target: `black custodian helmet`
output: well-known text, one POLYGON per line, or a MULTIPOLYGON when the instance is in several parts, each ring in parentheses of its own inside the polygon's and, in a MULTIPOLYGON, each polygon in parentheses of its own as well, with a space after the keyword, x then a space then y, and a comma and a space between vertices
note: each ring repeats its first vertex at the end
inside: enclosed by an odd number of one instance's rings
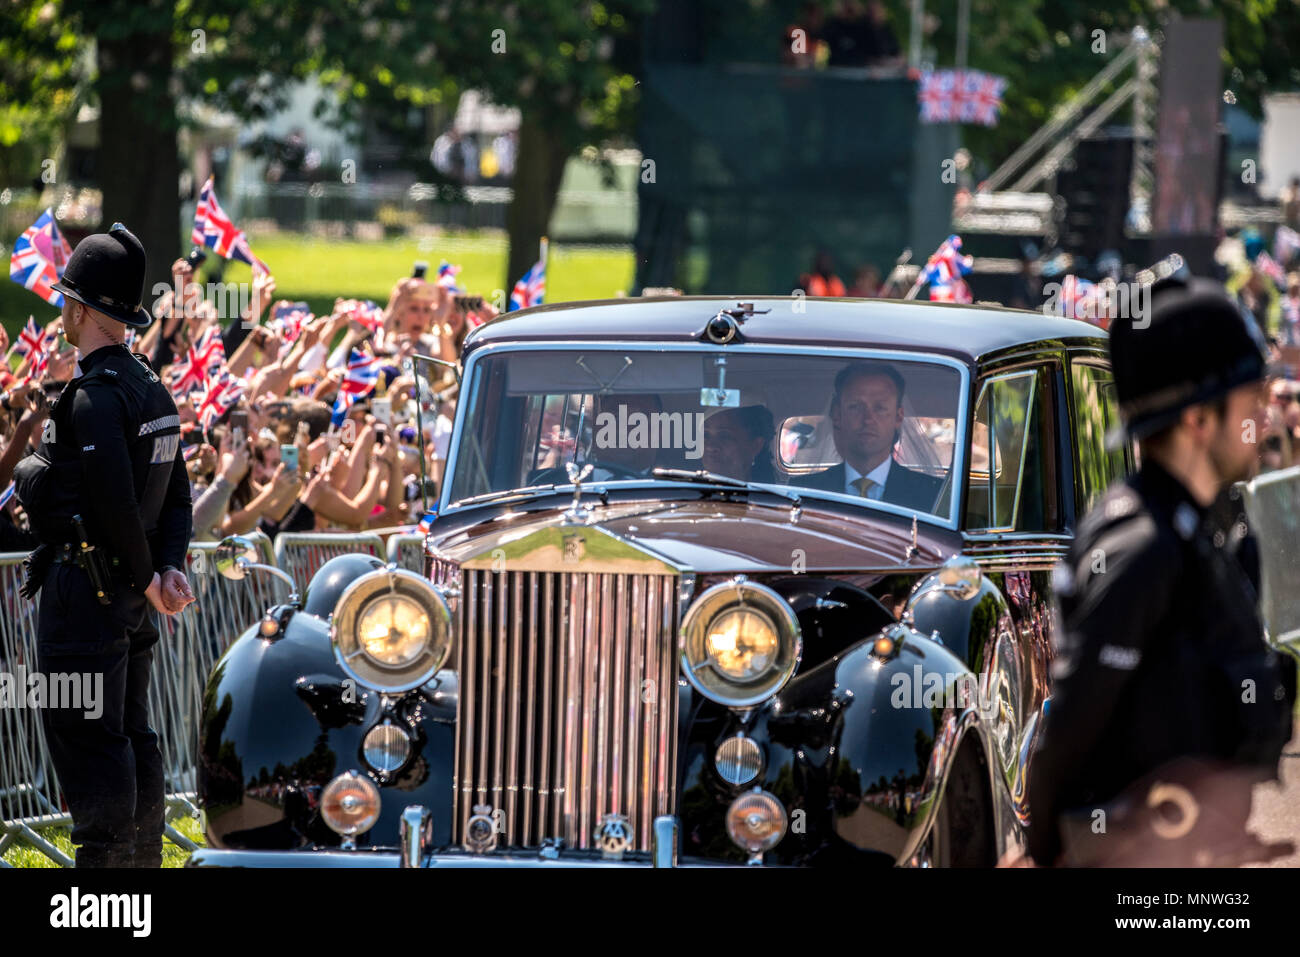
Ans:
POLYGON ((63 276, 51 287, 67 296, 125 324, 136 327, 147 327, 152 321, 152 315, 142 305, 148 259, 140 240, 121 223, 114 223, 108 233, 91 234, 81 241, 71 255, 63 276))
POLYGON ((1110 326, 1110 352, 1119 407, 1126 428, 1117 440, 1143 438, 1175 425, 1183 408, 1220 398, 1238 386, 1263 379, 1268 373, 1267 346, 1255 320, 1217 283, 1208 279, 1174 276, 1153 285, 1144 315, 1113 320, 1110 326))

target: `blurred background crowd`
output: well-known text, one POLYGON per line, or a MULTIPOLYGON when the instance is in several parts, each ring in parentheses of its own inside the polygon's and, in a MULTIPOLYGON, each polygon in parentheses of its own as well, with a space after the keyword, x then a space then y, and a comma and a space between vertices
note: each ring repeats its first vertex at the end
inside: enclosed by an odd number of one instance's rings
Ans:
MULTIPOLYGON (((415 525, 436 499, 459 390, 453 368, 410 360, 418 354, 456 363, 467 332, 497 312, 488 301, 465 294, 454 282, 454 268, 444 264, 440 282, 416 274, 396 281, 386 304, 337 298, 329 315, 311 315, 304 304, 275 299, 276 279, 269 273, 256 273, 248 308, 226 322, 195 280, 192 260, 183 257, 172 264, 173 286, 154 307, 156 322, 129 344, 169 386, 177 402, 194 504, 194 540, 203 541, 259 529, 272 537, 282 531, 356 530, 415 525)), ((30 323, 13 340, 0 329, 0 351, 7 356, 0 378, 0 489, 9 489, 14 465, 39 439, 51 404, 76 372, 76 351, 62 340, 57 317, 43 327, 30 323)), ((0 511, 0 551, 23 551, 35 545, 20 504, 9 490, 0 511)))

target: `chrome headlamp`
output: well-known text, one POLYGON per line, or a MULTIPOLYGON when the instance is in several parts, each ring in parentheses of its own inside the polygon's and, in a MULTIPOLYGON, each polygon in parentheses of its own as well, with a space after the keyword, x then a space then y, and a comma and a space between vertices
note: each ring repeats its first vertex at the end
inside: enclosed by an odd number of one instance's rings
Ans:
POLYGON ((337 662, 344 672, 361 684, 383 692, 404 692, 426 684, 446 661, 452 644, 452 622, 450 609, 442 594, 424 578, 405 570, 386 568, 360 577, 346 588, 337 603, 331 625, 331 638, 337 662))
POLYGON ((801 654, 801 631, 796 615, 788 603, 772 589, 740 578, 706 589, 686 612, 682 626, 679 646, 681 666, 688 681, 705 697, 730 707, 748 707, 762 702, 781 689, 795 671, 801 654))

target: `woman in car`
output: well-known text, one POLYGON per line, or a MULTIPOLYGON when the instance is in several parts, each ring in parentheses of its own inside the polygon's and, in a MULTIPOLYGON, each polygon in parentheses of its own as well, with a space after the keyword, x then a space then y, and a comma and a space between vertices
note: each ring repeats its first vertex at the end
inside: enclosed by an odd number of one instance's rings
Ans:
POLYGON ((777 482, 771 445, 775 430, 773 415, 762 404, 743 407, 719 410, 705 420, 702 466, 705 470, 728 476, 757 482, 772 483, 777 482))

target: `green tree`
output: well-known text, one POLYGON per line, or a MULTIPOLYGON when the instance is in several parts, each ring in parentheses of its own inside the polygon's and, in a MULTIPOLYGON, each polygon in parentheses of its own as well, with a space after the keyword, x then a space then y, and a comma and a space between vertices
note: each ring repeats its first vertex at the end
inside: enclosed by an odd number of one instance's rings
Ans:
POLYGON ((515 202, 509 215, 512 273, 526 268, 553 209, 565 158, 577 148, 630 128, 635 82, 615 63, 616 40, 629 32, 633 18, 648 9, 650 0, 451 3, 445 0, 246 0, 236 9, 216 0, 16 0, 0 31, 0 50, 7 64, 0 73, 0 154, 12 139, 2 170, 16 182, 31 182, 40 171, 31 161, 49 150, 55 132, 69 120, 79 88, 100 105, 99 177, 104 191, 104 218, 127 221, 150 250, 150 283, 162 279, 180 249, 178 105, 193 102, 228 110, 248 121, 272 115, 286 105, 293 81, 315 77, 326 91, 316 111, 329 122, 356 124, 367 102, 402 110, 453 102, 461 89, 480 88, 500 104, 520 106, 523 113, 515 202), (93 57, 89 80, 78 72, 79 57, 93 57))

